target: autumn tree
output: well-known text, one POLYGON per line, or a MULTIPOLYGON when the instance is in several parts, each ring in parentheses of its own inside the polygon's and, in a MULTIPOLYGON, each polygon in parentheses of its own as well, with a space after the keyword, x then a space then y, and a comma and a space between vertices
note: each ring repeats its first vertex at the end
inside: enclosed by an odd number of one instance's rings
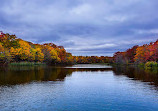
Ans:
POLYGON ((0 42, 0 60, 2 61, 4 58, 5 57, 4 52, 4 48, 0 42))
POLYGON ((57 63, 61 61, 59 57, 58 56, 57 52, 54 48, 47 45, 42 49, 42 51, 44 55, 44 61, 50 64, 52 63, 54 63, 52 64, 57 63))
POLYGON ((35 51, 35 61, 38 62, 36 61, 43 62, 44 58, 44 54, 42 52, 40 48, 36 48, 35 51))

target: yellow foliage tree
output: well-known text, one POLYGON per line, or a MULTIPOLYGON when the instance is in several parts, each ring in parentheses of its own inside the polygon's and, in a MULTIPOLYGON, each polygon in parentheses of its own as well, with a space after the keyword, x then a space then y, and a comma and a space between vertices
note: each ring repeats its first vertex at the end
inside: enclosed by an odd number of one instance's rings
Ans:
POLYGON ((53 63, 57 62, 60 62, 61 61, 59 57, 58 56, 57 52, 53 47, 46 45, 48 46, 43 47, 44 59, 45 62, 50 62, 48 63, 55 62, 53 63))
POLYGON ((38 61, 42 62, 44 59, 44 55, 41 50, 40 48, 36 48, 35 50, 36 50, 35 56, 35 60, 38 61))
POLYGON ((22 60, 28 60, 31 55, 31 46, 29 45, 30 44, 24 41, 20 40, 19 42, 20 46, 20 48, 18 48, 21 61, 22 60))
POLYGON ((57 52, 54 48, 50 47, 49 48, 50 52, 51 60, 55 62, 60 62, 61 61, 59 57, 58 56, 57 52))
POLYGON ((0 59, 4 59, 5 55, 4 54, 4 48, 0 42, 0 59))

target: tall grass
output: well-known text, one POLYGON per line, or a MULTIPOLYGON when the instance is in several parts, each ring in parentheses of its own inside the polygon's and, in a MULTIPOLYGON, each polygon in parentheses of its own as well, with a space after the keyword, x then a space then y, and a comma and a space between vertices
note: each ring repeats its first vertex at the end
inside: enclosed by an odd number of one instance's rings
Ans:
POLYGON ((47 65, 45 63, 37 62, 15 62, 8 64, 11 66, 29 66, 42 65, 47 65))

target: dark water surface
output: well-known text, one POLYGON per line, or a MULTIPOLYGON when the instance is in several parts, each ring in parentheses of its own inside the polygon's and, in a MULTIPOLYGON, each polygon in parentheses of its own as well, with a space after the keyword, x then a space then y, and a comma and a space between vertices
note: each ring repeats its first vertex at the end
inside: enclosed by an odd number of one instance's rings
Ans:
POLYGON ((62 68, 48 67, 16 67, 0 68, 0 111, 158 111, 158 75, 157 70, 155 71, 141 69, 135 68, 131 68, 117 67, 113 68, 109 66, 101 65, 76 65, 69 67, 62 68))

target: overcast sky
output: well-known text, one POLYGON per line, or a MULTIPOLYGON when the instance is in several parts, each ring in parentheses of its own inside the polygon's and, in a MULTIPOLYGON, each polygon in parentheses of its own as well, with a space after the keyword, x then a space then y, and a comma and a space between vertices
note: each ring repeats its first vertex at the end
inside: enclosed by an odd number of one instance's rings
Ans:
POLYGON ((157 15, 158 7, 158 0, 0 0, 0 28, 3 32, 12 34, 16 34, 18 38, 21 38, 35 43, 39 43, 52 42, 58 45, 61 45, 65 47, 67 51, 71 52, 74 55, 85 55, 112 56, 114 52, 119 51, 123 51, 137 44, 139 45, 153 41, 156 41, 158 38, 158 13, 157 15))

